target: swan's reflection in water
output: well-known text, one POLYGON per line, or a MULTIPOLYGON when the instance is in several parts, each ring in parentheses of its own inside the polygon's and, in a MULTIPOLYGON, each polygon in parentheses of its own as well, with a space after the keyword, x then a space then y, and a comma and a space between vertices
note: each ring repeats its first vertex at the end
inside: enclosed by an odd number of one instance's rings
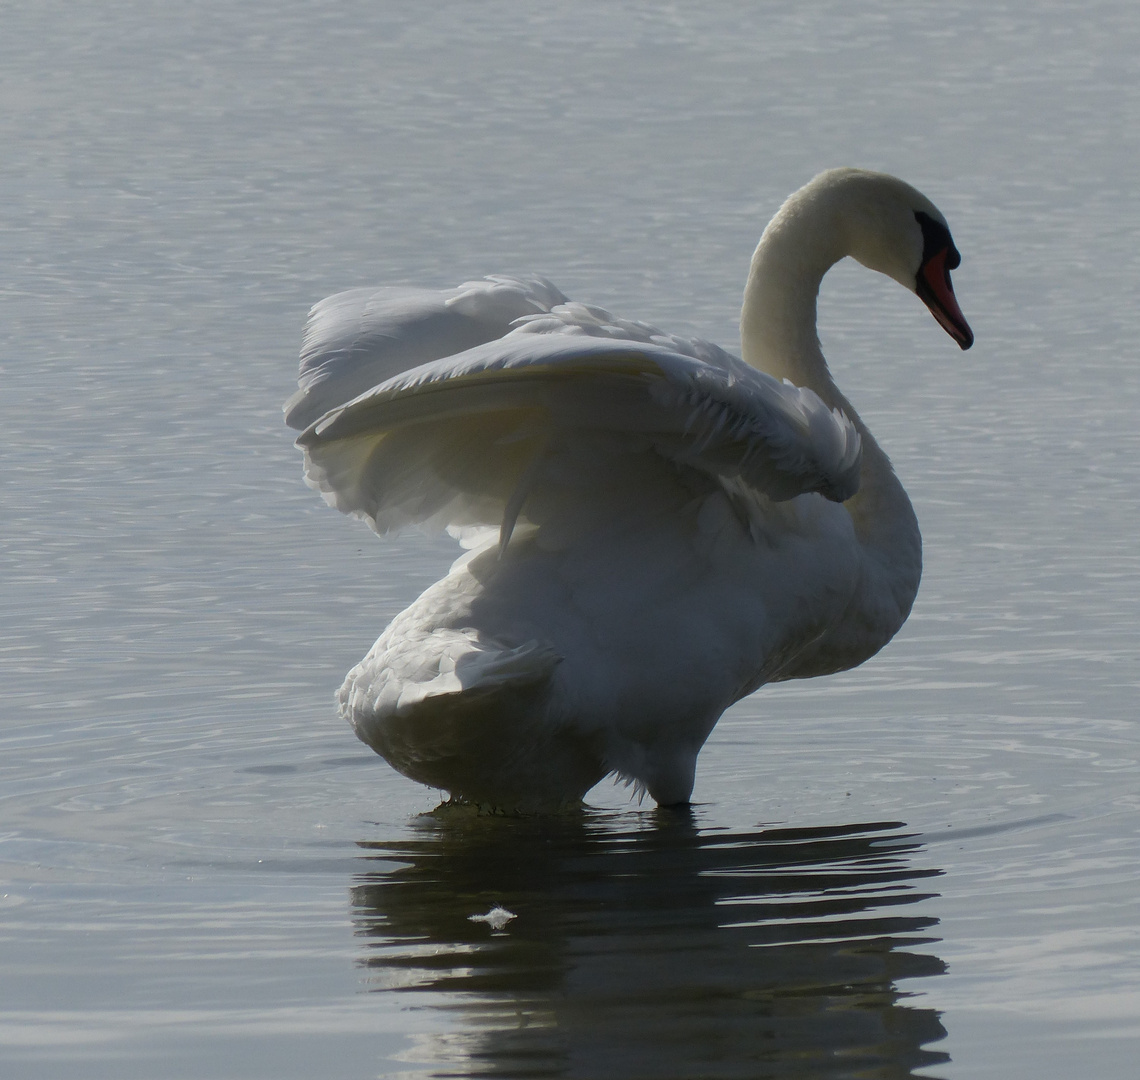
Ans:
POLYGON ((614 1078, 903 1077, 948 1058, 925 1047, 945 1034, 935 1011, 912 1006, 897 980, 941 973, 942 961, 920 951, 937 920, 905 909, 930 895, 918 884, 939 872, 913 866, 921 847, 895 823, 739 832, 701 828, 694 818, 669 812, 585 815, 561 820, 487 817, 446 809, 417 823, 418 836, 392 843, 367 843, 377 868, 359 876, 352 898, 371 988, 405 993, 445 992, 420 1002, 455 1011, 455 1034, 421 1040, 411 1055, 427 1077, 614 1078), (497 904, 518 915, 500 932, 468 918, 497 904))

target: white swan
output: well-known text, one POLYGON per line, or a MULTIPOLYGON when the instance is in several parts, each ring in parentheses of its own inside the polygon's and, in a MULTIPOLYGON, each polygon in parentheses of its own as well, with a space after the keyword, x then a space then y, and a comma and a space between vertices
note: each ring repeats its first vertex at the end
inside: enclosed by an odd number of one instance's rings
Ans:
POLYGON ((747 283, 742 314, 743 361, 706 342, 680 339, 566 299, 545 280, 493 277, 448 291, 353 290, 315 305, 305 333, 298 392, 285 406, 305 456, 305 476, 332 506, 365 519, 380 534, 411 523, 447 526, 473 549, 390 624, 339 691, 340 708, 359 736, 405 775, 465 799, 509 808, 538 809, 574 802, 611 771, 645 790, 661 805, 687 802, 698 752, 724 709, 766 682, 826 674, 859 665, 889 641, 909 614, 921 573, 921 540, 912 507, 886 456, 832 381, 816 337, 816 298, 823 273, 846 254, 915 291, 963 350, 973 342, 948 277, 960 260, 943 217, 924 195, 893 177, 850 168, 822 173, 788 199, 760 238, 747 283))

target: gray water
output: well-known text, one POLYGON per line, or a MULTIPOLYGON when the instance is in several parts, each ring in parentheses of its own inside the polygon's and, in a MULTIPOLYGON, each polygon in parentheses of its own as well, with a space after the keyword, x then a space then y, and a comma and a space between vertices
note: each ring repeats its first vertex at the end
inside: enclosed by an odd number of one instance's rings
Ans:
POLYGON ((0 17, 0 659, 0 1072, 16 1078, 555 1077, 1133 1077, 1140 1048, 1140 731, 1137 724, 1140 518, 1138 152, 1140 122, 1140 10, 1132 4, 654 4, 128 3, 7 5, 0 17), (438 796, 394 774, 337 720, 331 695, 389 618, 450 564, 450 543, 412 535, 382 542, 307 491, 281 415, 308 305, 337 289, 380 282, 446 286, 496 270, 545 272, 571 297, 735 347, 739 295, 755 238, 784 196, 824 166, 885 168, 921 187, 945 211, 965 260, 955 282, 979 344, 962 355, 909 295, 853 265, 836 268, 821 296, 821 335, 838 380, 892 456, 922 520, 927 570, 912 618, 886 652, 853 673, 764 689, 725 715, 700 759, 693 815, 659 814, 605 783, 582 818, 550 822, 428 813, 438 796), (518 916, 500 932, 468 919, 498 902, 518 916))

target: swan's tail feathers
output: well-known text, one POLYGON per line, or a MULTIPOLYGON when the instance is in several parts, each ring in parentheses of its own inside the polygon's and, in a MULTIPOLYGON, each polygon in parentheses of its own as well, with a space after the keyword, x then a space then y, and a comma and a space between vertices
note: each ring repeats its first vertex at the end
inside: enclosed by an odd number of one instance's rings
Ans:
POLYGON ((544 710, 551 678, 561 658, 538 640, 513 647, 483 638, 475 630, 438 628, 414 637, 385 634, 359 666, 350 672, 338 694, 340 710, 360 738, 404 775, 472 802, 493 804, 506 809, 540 809, 577 801, 605 774, 599 758, 559 728, 544 710))
POLYGON ((301 431, 328 412, 403 371, 504 336, 515 320, 544 313, 567 300, 556 287, 541 277, 512 277, 499 275, 467 282, 454 289, 438 290, 394 287, 354 289, 325 298, 311 309, 303 337, 297 392, 283 405, 287 424, 301 431))
MULTIPOLYGON (((525 325, 504 338, 403 373, 323 416, 300 435, 307 480, 337 509, 362 517, 381 534, 408 524, 500 527, 507 539, 516 519, 537 524, 517 495, 560 480, 556 469, 538 476, 535 463, 565 447, 604 447, 619 470, 625 461, 632 470, 649 455, 675 472, 678 465, 717 484, 736 479, 771 499, 782 500, 813 491, 840 502, 857 491, 861 457, 859 434, 845 415, 831 411, 813 392, 782 383, 727 357, 720 366, 649 343, 619 342, 582 335, 527 332, 525 325)), ((622 478, 611 470, 597 482, 620 487, 622 478)), ((572 486, 582 477, 561 478, 572 486)))

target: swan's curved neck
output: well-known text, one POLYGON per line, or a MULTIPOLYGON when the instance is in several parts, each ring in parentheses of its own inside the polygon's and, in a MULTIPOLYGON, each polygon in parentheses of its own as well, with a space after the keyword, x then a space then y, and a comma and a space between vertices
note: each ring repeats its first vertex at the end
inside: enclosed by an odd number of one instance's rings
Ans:
POLYGON ((860 431, 864 452, 863 485, 869 480, 867 464, 889 463, 856 412, 834 384, 817 336, 817 298, 824 274, 849 252, 843 212, 830 191, 809 186, 790 197, 763 233, 752 260, 741 316, 742 356, 749 364, 773 376, 813 390, 828 406, 842 410, 860 431))
POLYGON ((864 555, 864 596, 856 598, 855 605, 864 605, 862 633, 874 624, 882 640, 866 653, 870 655, 889 640, 910 611, 921 574, 921 541, 913 508, 884 451, 832 379, 818 339, 816 323, 817 298, 822 279, 829 268, 851 252, 842 207, 830 191, 808 188, 790 197, 765 231, 752 260, 741 317, 742 356, 749 364, 776 377, 811 389, 829 406, 844 412, 860 432, 863 453, 859 492, 845 503, 864 555))
POLYGON ((752 260, 741 316, 742 356, 749 364, 774 376, 810 388, 824 398, 834 387, 818 341, 816 322, 817 298, 822 278, 831 267, 847 254, 840 240, 839 230, 820 213, 808 213, 793 203, 794 195, 765 230, 752 260))

